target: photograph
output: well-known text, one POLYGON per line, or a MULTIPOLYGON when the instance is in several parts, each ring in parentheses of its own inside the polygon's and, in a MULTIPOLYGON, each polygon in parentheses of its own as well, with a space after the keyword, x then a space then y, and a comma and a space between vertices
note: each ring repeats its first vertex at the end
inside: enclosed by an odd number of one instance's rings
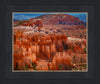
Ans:
POLYGON ((12 56, 12 71, 15 72, 88 72, 88 12, 12 12, 12 56))

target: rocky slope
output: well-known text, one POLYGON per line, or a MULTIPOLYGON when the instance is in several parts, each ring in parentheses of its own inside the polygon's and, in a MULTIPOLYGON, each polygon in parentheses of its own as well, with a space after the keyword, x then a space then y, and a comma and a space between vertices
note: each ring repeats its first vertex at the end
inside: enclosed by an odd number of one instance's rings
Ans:
MULTIPOLYGON (((25 21, 24 23, 33 23, 34 21, 38 19, 42 21, 43 25, 82 25, 86 26, 86 23, 82 21, 80 21, 78 17, 76 17, 66 14, 43 14, 45 15, 41 15, 35 18, 30 19, 25 21)), ((15 24, 19 22, 20 26, 21 25, 21 21, 18 21, 13 23, 15 24)), ((22 22, 23 24, 23 21, 22 22)))
POLYGON ((46 15, 42 15, 36 18, 37 19, 42 19, 43 23, 43 24, 56 25, 61 25, 59 24, 64 25, 86 25, 86 23, 82 21, 80 21, 78 17, 76 17, 66 14, 44 14, 46 15))

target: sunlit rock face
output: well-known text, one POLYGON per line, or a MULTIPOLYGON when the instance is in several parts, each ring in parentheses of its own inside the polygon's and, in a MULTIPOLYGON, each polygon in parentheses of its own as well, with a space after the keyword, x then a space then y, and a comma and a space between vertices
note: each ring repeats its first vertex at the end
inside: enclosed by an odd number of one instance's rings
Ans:
POLYGON ((48 62, 44 60, 41 60, 37 62, 37 66, 36 69, 39 70, 44 70, 42 71, 47 70, 48 70, 48 62))
MULTIPOLYGON (((46 35, 44 34, 40 35, 42 34, 35 34, 31 36, 31 32, 28 34, 24 33, 18 34, 19 33, 14 34, 14 37, 16 37, 16 39, 14 39, 14 69, 17 70, 17 69, 20 70, 28 70, 26 69, 33 70, 40 70, 38 71, 43 70, 41 71, 46 70, 46 71, 49 70, 72 70, 75 64, 72 63, 73 55, 73 53, 77 53, 76 56, 79 53, 85 54, 86 52, 86 50, 84 51, 86 45, 86 41, 84 40, 79 39, 78 41, 78 38, 69 38, 69 37, 67 38, 66 34, 52 34, 54 33, 46 35)), ((82 56, 80 57, 82 57, 81 59, 85 62, 84 60, 86 59, 86 55, 82 56)), ((79 60, 78 56, 77 56, 74 62, 77 63, 76 60, 79 60)))
POLYGON ((57 25, 61 24, 64 25, 68 24, 73 25, 80 25, 81 24, 86 25, 86 23, 82 21, 80 21, 78 17, 74 17, 70 15, 66 14, 52 14, 48 15, 42 15, 39 17, 36 18, 41 18, 41 19, 43 23, 44 24, 48 24, 46 25, 50 24, 57 25))

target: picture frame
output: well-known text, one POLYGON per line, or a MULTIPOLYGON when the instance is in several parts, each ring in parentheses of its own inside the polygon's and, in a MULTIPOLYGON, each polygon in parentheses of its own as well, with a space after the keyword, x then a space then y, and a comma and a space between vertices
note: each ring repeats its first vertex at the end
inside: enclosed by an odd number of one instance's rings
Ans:
POLYGON ((1 33, 3 37, 2 40, 3 45, 1 45, 2 49, 2 53, 1 66, 0 73, 2 77, 1 76, 2 83, 0 84, 12 83, 16 82, 17 83, 24 83, 22 82, 28 83, 28 82, 32 83, 36 82, 35 83, 47 82, 51 83, 51 82, 55 83, 59 83, 59 84, 63 81, 65 83, 71 83, 69 84, 78 83, 94 84, 98 84, 100 83, 99 78, 99 55, 98 57, 99 51, 98 53, 99 46, 97 45, 99 42, 99 40, 96 40, 99 38, 99 34, 98 30, 100 30, 97 28, 99 25, 98 21, 95 19, 98 18, 97 10, 97 6, 91 2, 88 2, 90 5, 86 5, 87 1, 86 3, 84 0, 85 5, 80 5, 80 3, 76 2, 69 2, 65 4, 64 2, 60 3, 60 0, 57 2, 55 4, 50 1, 47 1, 43 3, 38 4, 40 3, 37 1, 26 4, 28 2, 17 2, 17 0, 15 2, 9 1, 11 2, 6 2, 2 3, 1 7, 2 13, 1 19, 2 25, 1 33), (48 12, 70 12, 68 11, 73 12, 88 12, 88 72, 28 72, 30 73, 24 72, 12 72, 12 12, 45 12, 43 11, 48 12), (95 15, 97 14, 97 16, 95 15), (50 2, 52 3, 49 3, 50 2))

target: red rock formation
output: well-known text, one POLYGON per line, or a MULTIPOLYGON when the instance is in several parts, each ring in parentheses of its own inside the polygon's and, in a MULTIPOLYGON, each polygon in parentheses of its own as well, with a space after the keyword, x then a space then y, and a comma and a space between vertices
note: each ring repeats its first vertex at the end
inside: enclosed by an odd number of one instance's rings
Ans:
MULTIPOLYGON (((73 53, 77 54, 81 53, 82 54, 87 53, 82 49, 86 48, 86 41, 83 39, 81 42, 79 41, 72 42, 68 40, 66 34, 56 34, 52 33, 47 35, 45 34, 35 34, 34 32, 34 36, 32 32, 32 34, 28 34, 25 36, 24 36, 25 34, 17 32, 14 35, 15 38, 14 43, 14 47, 13 45, 14 51, 14 69, 19 70, 16 68, 17 64, 20 70, 24 70, 27 65, 29 69, 30 69, 34 67, 32 64, 33 63, 37 64, 36 65, 36 69, 39 70, 65 70, 65 69, 69 70, 73 68, 73 66, 72 61, 71 63, 73 57, 73 53), (66 48, 64 50, 64 47, 68 47, 66 48)), ((77 60, 80 64, 81 61, 80 60, 84 61, 85 58, 86 60, 86 55, 81 57, 84 57, 84 59, 79 57, 80 56, 77 56, 77 60)), ((79 67, 79 64, 78 65, 79 67)))
POLYGON ((37 62, 37 64, 36 69, 39 70, 44 70, 42 71, 47 70, 48 70, 48 62, 45 61, 45 60, 41 60, 37 62))
POLYGON ((46 46, 46 53, 48 58, 50 58, 50 46, 46 46))
POLYGON ((56 52, 56 48, 55 44, 53 44, 49 47, 52 47, 50 49, 51 53, 55 53, 56 52))

